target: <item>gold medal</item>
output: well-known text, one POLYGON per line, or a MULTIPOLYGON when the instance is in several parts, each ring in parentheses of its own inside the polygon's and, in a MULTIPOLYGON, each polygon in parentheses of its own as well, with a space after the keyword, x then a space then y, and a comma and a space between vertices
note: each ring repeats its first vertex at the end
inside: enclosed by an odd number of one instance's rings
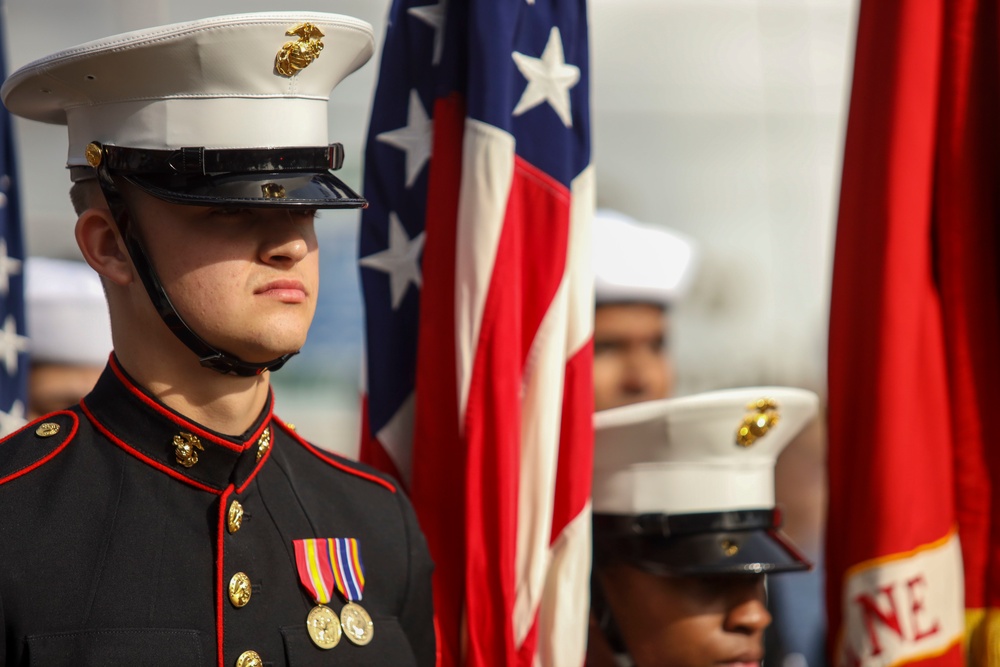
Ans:
POLYGON ((313 608, 307 616, 306 626, 311 639, 320 649, 330 649, 336 646, 339 642, 343 633, 340 622, 335 614, 330 608, 320 604, 313 608))
POLYGON ((373 622, 366 610, 356 603, 348 602, 341 611, 340 620, 343 631, 348 640, 359 646, 364 646, 371 642, 374 634, 373 622))

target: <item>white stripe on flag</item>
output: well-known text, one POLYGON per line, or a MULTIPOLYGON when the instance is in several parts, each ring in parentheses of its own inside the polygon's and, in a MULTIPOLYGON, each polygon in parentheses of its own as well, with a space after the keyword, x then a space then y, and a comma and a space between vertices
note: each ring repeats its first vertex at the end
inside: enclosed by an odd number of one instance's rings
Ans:
POLYGON ((589 583, 591 566, 591 507, 589 501, 584 508, 562 532, 553 546, 550 566, 538 614, 539 623, 538 642, 534 663, 535 667, 581 667, 585 659, 588 630, 590 595, 589 583))
POLYGON ((533 339, 522 379, 521 444, 518 495, 517 543, 515 566, 516 596, 513 614, 514 640, 519 647, 533 624, 535 610, 541 597, 549 561, 548 554, 552 529, 552 514, 558 458, 564 381, 566 367, 565 344, 567 337, 567 282, 565 274, 533 339))
POLYGON ((595 301, 592 256, 592 223, 596 201, 596 171, 592 163, 571 182, 571 222, 567 261, 567 274, 570 282, 569 323, 567 346, 567 358, 571 358, 591 340, 593 334, 594 308, 595 301))
POLYGON ((465 415, 485 303, 489 289, 498 245, 504 222, 513 174, 515 140, 510 134, 483 122, 466 118, 463 144, 462 171, 457 218, 455 297, 456 348, 459 395, 459 427, 464 433, 465 415))
POLYGON ((411 488, 412 477, 413 435, 415 408, 415 395, 412 391, 390 420, 375 436, 393 462, 403 479, 401 480, 406 488, 411 488))

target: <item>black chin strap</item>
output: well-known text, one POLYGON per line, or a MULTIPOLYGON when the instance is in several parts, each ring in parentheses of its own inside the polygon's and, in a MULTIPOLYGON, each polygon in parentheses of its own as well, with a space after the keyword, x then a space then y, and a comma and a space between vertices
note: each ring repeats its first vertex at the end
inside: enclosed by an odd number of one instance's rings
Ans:
POLYGON ((591 609, 597 621, 598 627, 613 652, 617 667, 636 667, 621 636, 621 634, 610 607, 605 598, 602 585, 598 579, 596 567, 591 576, 591 609))
POLYGON ((151 263, 137 234, 132 231, 129 224, 129 212, 125 200, 104 165, 97 168, 98 180, 131 259, 139 275, 147 294, 162 320, 176 337, 198 356, 201 364, 220 373, 250 377, 259 375, 265 371, 275 371, 282 367, 297 351, 286 354, 266 362, 255 363, 244 361, 234 355, 214 347, 206 342, 189 327, 177 312, 165 291, 151 263))

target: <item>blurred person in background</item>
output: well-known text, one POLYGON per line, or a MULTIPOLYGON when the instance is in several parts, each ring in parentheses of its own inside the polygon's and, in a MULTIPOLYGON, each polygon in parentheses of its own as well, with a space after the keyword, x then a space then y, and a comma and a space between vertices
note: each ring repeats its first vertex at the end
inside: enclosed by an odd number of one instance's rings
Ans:
POLYGON ((30 370, 28 384, 27 420, 32 420, 42 415, 74 405, 93 388, 105 366, 112 348, 110 323, 103 289, 97 273, 83 262, 37 257, 26 259, 25 274, 25 288, 27 327, 30 344, 30 370))
MULTIPOLYGON (((670 343, 671 312, 689 291, 699 258, 694 240, 666 228, 639 223, 619 212, 604 209, 595 214, 593 237, 595 284, 594 365, 595 407, 596 411, 673 396, 675 384, 675 364, 670 343)), ((822 614, 822 567, 774 580, 767 600, 775 622, 767 634, 768 653, 773 663, 785 667, 822 667, 825 626, 822 614)), ((809 555, 819 557, 818 541, 822 522, 822 456, 822 425, 814 419, 783 456, 778 467, 778 495, 790 509, 787 515, 789 533, 797 537, 809 555)))
POLYGON ((774 499, 774 463, 781 450, 817 415, 818 396, 802 389, 759 387, 710 392, 687 397, 653 401, 602 411, 595 416, 595 457, 593 487, 594 537, 593 612, 587 663, 591 667, 694 667, 759 665, 764 657, 764 633, 772 619, 766 605, 765 576, 771 574, 808 569, 809 563, 781 532, 781 517, 774 499))
POLYGON ((696 257, 696 247, 691 239, 668 229, 639 223, 618 212, 598 209, 593 223, 593 263, 595 278, 594 369, 595 411, 638 402, 668 397, 673 394, 675 381, 674 365, 669 342, 671 308, 688 290, 696 257))

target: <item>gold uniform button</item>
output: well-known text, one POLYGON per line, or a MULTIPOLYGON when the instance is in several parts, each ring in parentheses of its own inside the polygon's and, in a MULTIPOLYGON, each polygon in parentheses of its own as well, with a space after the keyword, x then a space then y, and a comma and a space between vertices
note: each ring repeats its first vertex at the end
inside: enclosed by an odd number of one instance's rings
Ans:
POLYGON ((248 604, 251 596, 251 582, 249 576, 242 572, 238 572, 230 579, 228 591, 230 600, 234 607, 241 608, 248 604))
POLYGON ((263 667, 263 662, 261 656, 255 651, 249 650, 242 653, 237 660, 236 667, 263 667))
POLYGON ((241 528, 244 512, 242 505, 238 501, 234 500, 231 504, 228 511, 228 530, 230 534, 234 534, 241 528))
POLYGON ((45 438, 55 435, 60 431, 60 425, 53 422, 46 422, 39 425, 36 429, 36 435, 45 438))
POLYGON ((257 449, 256 460, 260 461, 266 453, 270 447, 271 441, 271 432, 270 427, 267 427, 260 436, 257 443, 258 447, 257 449))

